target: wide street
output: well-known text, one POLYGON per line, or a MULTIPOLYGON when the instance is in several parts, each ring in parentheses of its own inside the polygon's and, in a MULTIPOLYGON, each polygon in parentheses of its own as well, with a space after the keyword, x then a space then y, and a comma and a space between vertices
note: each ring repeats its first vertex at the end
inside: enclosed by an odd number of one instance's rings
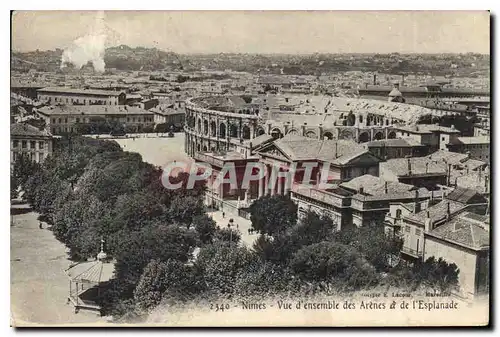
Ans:
POLYGON ((15 326, 38 325, 61 325, 103 323, 107 321, 94 313, 82 311, 75 315, 72 305, 66 305, 66 300, 69 289, 69 281, 64 271, 71 263, 67 258, 65 246, 56 239, 51 231, 47 229, 39 229, 38 214, 29 210, 28 205, 13 205, 14 213, 21 213, 12 215, 11 232, 11 254, 10 258, 11 270, 11 324, 15 326))
POLYGON ((255 240, 258 236, 258 234, 249 234, 248 230, 251 226, 251 221, 239 216, 225 214, 224 218, 221 211, 210 211, 206 213, 216 222, 219 227, 223 228, 227 228, 230 219, 233 218, 234 227, 231 228, 238 230, 241 235, 241 239, 242 243, 251 248, 255 240))

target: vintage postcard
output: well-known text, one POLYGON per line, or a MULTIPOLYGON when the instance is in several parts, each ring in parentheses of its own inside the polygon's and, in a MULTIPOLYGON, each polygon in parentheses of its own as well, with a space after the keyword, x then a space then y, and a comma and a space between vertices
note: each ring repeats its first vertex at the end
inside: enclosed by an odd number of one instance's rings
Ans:
POLYGON ((11 15, 10 150, 11 325, 15 327, 90 326, 209 326, 226 327, 487 326, 490 321, 490 199, 491 195, 490 102, 490 12, 483 11, 13 11, 11 15))

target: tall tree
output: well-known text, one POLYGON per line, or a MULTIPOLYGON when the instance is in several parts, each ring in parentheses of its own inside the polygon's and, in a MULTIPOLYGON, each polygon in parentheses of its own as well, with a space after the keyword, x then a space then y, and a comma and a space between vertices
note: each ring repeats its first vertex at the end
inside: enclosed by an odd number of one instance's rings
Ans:
POLYGON ((207 289, 213 293, 218 295, 229 296, 233 294, 237 276, 252 260, 252 254, 244 247, 229 244, 229 243, 219 241, 211 245, 206 246, 201 249, 196 261, 197 268, 201 270, 207 289))
POLYGON ((443 292, 449 291, 455 289, 459 284, 458 276, 460 271, 455 263, 448 263, 442 258, 436 259, 432 256, 423 263, 419 265, 415 265, 415 274, 424 284, 436 290, 443 292))
POLYGON ((266 196, 255 201, 250 207, 252 227, 260 233, 271 235, 279 235, 296 224, 297 220, 297 205, 286 196, 277 195, 275 196, 266 196))

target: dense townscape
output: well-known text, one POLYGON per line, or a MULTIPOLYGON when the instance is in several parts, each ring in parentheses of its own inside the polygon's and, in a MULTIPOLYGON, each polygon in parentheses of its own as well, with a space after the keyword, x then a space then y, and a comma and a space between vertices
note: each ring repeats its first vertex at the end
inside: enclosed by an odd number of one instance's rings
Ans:
POLYGON ((13 218, 18 204, 28 204, 40 229, 49 230, 67 248, 69 285, 66 299, 77 311, 89 309, 117 320, 141 320, 158 307, 180 307, 192 303, 355 293, 374 291, 447 295, 467 303, 489 295, 490 237, 490 111, 489 54, 370 54, 252 55, 244 54, 182 55, 153 48, 118 46, 105 50, 105 72, 96 71, 91 61, 80 68, 63 58, 63 50, 11 53, 11 193, 13 218), (196 163, 209 167, 210 173, 189 187, 196 163), (244 175, 258 167, 259 175, 245 185, 244 175), (172 163, 184 169, 174 174, 165 168, 172 163), (236 184, 225 180, 231 168, 236 184), (166 188, 165 180, 180 187, 176 189, 166 188))

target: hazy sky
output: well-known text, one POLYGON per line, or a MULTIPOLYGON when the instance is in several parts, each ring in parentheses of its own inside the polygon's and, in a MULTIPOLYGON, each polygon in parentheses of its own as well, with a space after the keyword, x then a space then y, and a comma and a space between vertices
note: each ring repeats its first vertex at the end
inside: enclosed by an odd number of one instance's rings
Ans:
MULTIPOLYGON (((164 50, 186 53, 248 52, 253 53, 322 53, 387 53, 391 52, 410 53, 474 52, 489 54, 489 13, 485 11, 458 11, 382 12, 314 11, 306 12, 288 11, 220 12, 182 11, 105 11, 107 45, 126 44, 130 46, 156 47, 164 50)), ((74 40, 91 32, 98 13, 79 11, 26 11, 13 13, 12 22, 12 46, 14 50, 26 51, 38 49, 43 50, 69 47, 74 40)))

